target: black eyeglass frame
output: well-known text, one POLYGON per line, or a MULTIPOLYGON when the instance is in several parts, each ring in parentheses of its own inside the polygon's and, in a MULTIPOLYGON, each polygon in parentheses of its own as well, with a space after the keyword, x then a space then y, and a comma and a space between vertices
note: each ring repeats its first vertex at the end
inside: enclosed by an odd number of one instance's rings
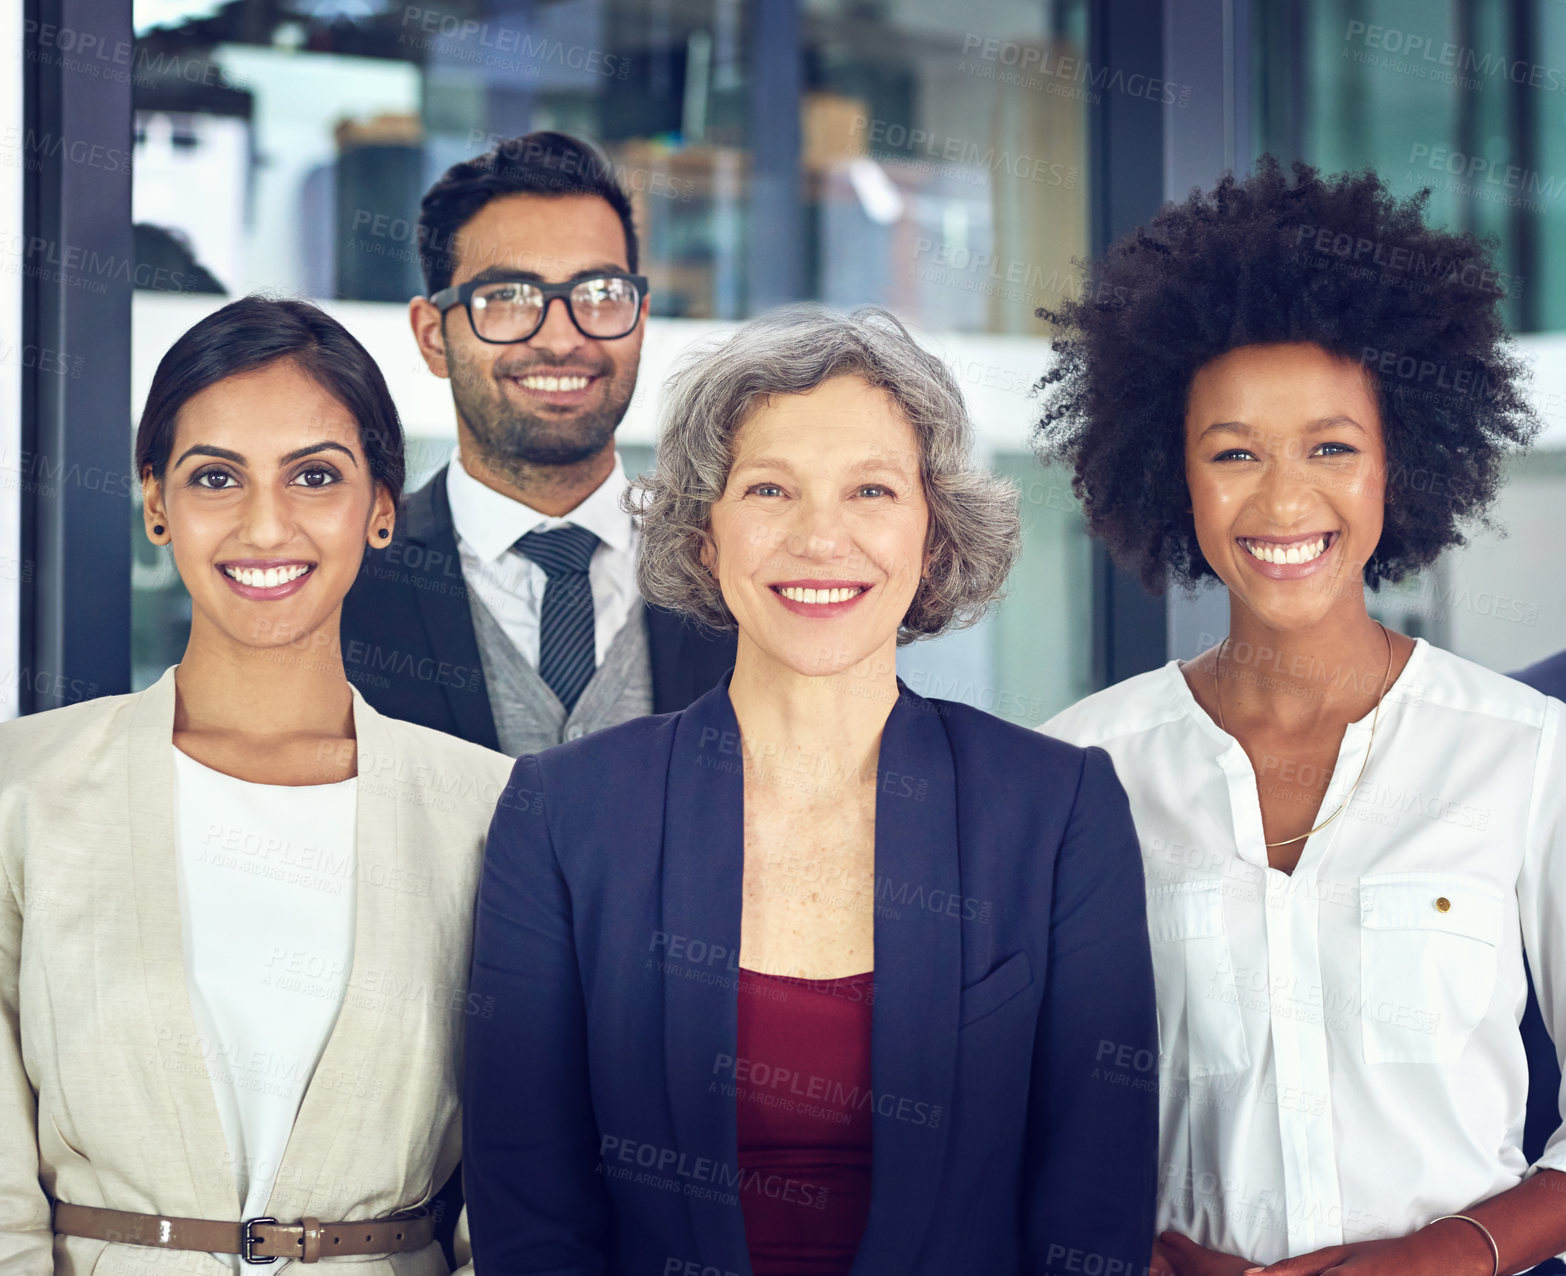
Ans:
POLYGON ((630 335, 639 324, 644 302, 649 294, 647 276, 622 272, 597 272, 568 282, 553 284, 525 278, 490 278, 474 280, 440 290, 428 297, 428 301, 439 309, 443 319, 459 303, 467 313, 471 330, 478 339, 490 344, 515 344, 531 340, 543 326, 553 301, 558 298, 562 300, 572 323, 583 336, 591 340, 619 340, 630 335), (540 290, 544 298, 538 321, 534 328, 524 336, 506 340, 488 338, 479 333, 471 305, 471 298, 480 289, 499 284, 524 284, 540 290), (636 287, 638 296, 632 323, 626 331, 613 337, 598 336, 585 330, 576 317, 571 301, 571 293, 580 285, 601 279, 616 279, 628 281, 636 287))

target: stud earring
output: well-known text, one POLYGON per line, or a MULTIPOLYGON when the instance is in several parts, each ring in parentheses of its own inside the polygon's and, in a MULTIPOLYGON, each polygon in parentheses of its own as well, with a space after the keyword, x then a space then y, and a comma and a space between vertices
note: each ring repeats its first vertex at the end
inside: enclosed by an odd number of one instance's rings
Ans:
POLYGON ((163 535, 165 528, 160 524, 154 524, 152 528, 154 535, 163 535))
POLYGON ((384 539, 388 538, 390 534, 389 530, 385 528, 382 528, 378 530, 377 534, 379 538, 384 539))

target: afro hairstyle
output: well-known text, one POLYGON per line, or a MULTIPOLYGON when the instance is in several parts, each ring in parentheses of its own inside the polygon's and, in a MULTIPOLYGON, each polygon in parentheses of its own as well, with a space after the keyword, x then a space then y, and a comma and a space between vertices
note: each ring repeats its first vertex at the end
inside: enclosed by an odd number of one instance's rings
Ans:
POLYGON ((1213 191, 1170 204, 1087 267, 1082 294, 1056 309, 1036 312, 1057 327, 1052 368, 1037 382, 1045 406, 1032 440, 1042 461, 1068 465, 1092 535, 1104 541, 1117 563, 1158 594, 1172 581, 1188 588, 1215 574, 1198 547, 1185 474, 1185 417, 1191 379, 1208 362, 1241 346, 1308 342, 1363 367, 1377 394, 1387 455, 1387 508, 1383 534, 1363 573, 1372 589, 1427 566, 1485 516, 1500 484, 1507 449, 1531 442, 1539 424, 1524 394, 1525 367, 1510 347, 1499 306, 1508 282, 1494 267, 1485 241, 1430 227, 1424 219, 1429 190, 1401 200, 1370 170, 1324 178, 1310 165, 1294 163, 1292 184, 1275 159, 1265 155, 1249 178, 1224 177, 1213 191))

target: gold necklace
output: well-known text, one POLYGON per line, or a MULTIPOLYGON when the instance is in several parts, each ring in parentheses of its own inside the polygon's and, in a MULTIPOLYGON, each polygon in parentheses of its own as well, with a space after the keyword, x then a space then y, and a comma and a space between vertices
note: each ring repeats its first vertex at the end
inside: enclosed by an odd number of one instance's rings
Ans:
MULTIPOLYGON (((1387 665, 1381 692, 1374 709, 1370 736, 1360 771, 1343 802, 1327 819, 1304 833, 1292 838, 1263 843, 1265 848, 1287 845, 1307 839, 1333 822, 1350 804, 1368 765, 1382 701, 1390 684, 1393 658, 1393 650, 1389 631, 1378 621, 1387 645, 1387 665)), ((1227 634, 1215 662, 1215 698, 1220 729, 1228 733, 1224 721, 1221 698, 1221 671, 1222 663, 1231 638, 1227 634)))

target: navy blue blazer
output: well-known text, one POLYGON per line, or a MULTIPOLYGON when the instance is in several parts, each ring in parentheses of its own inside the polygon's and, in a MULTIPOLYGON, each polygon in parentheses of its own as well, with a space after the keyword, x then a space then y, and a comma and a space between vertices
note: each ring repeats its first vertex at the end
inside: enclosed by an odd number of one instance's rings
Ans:
MULTIPOLYGON (((494 750, 499 746, 459 556, 446 485, 444 467, 425 486, 405 496, 392 540, 383 548, 368 549, 357 580, 344 600, 341 627, 346 674, 377 711, 451 734, 494 750)), ((735 661, 736 635, 706 631, 671 611, 645 604, 655 714, 681 709, 710 688, 735 661)))
MULTIPOLYGON (((872 1201, 853 1276, 1007 1276, 1012 1273, 1145 1271, 1153 1237, 1157 1166, 1157 1028, 1141 859, 1127 800, 1104 751, 1080 749, 963 706, 902 691, 884 727, 877 767, 872 1201)), ((809 1205, 809 1185, 744 1174, 739 1167, 731 1065, 736 1053, 744 794, 738 729, 726 679, 683 712, 639 719, 518 761, 490 829, 477 909, 464 1099, 464 1173, 476 1266, 486 1275, 751 1276, 739 1193, 757 1190, 809 1205)))

